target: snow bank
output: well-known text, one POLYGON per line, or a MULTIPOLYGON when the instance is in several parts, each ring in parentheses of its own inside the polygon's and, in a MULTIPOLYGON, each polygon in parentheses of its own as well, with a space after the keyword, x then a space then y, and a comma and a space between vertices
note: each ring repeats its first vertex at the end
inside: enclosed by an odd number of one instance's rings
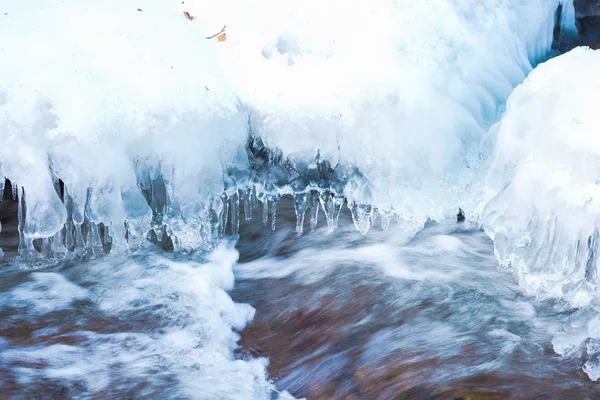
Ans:
POLYGON ((247 119, 232 88, 219 73, 216 43, 200 39, 197 27, 185 20, 178 9, 168 2, 156 1, 139 11, 129 3, 119 1, 97 2, 71 2, 43 1, 35 4, 14 3, 4 7, 5 15, 0 26, 0 51, 3 59, 12 61, 0 65, 0 132, 2 140, 0 155, 4 175, 26 189, 27 213, 24 231, 26 237, 46 237, 57 231, 67 219, 65 208, 56 194, 50 176, 63 180, 73 203, 73 222, 80 225, 86 217, 91 222, 105 222, 120 230, 125 218, 132 215, 145 215, 149 210, 137 187, 159 175, 168 181, 170 205, 179 215, 198 214, 213 193, 221 195, 224 170, 228 163, 246 163, 244 146, 247 135, 247 119))
POLYGON ((516 89, 508 101, 506 114, 499 125, 496 147, 490 168, 485 178, 485 186, 489 194, 497 193, 485 207, 482 217, 485 230, 494 241, 496 254, 501 263, 514 269, 524 287, 529 293, 544 297, 563 298, 579 310, 571 316, 553 340, 554 348, 561 355, 583 357, 587 360, 583 368, 593 381, 600 378, 600 299, 596 292, 598 281, 598 259, 600 240, 600 182, 597 175, 600 170, 600 117, 597 106, 600 101, 600 78, 597 73, 600 66, 600 53, 586 48, 579 48, 537 67, 520 87, 516 89))
MULTIPOLYGON (((300 5, 293 1, 148 1, 138 4, 113 0, 101 2, 43 0, 3 4, 0 27, 0 58, 8 61, 0 64, 0 173, 25 189, 21 228, 24 240, 51 236, 67 222, 68 232, 54 238, 54 245, 84 246, 79 226, 84 221, 109 227, 115 245, 122 241, 124 227, 167 226, 180 248, 196 248, 205 238, 225 229, 228 202, 220 198, 225 189, 232 199, 232 212, 239 210, 235 189, 256 185, 258 192, 297 193, 327 188, 328 180, 292 188, 289 176, 278 179, 269 174, 249 177, 246 147, 249 134, 260 139, 268 149, 277 150, 293 169, 313 168, 316 160, 330 164, 344 185, 330 190, 337 199, 330 205, 328 193, 320 202, 331 217, 345 196, 353 206, 361 231, 368 230, 374 206, 387 216, 396 215, 410 229, 418 229, 427 218, 440 219, 455 213, 466 186, 487 154, 486 131, 497 119, 510 92, 550 50, 557 0, 532 0, 413 2, 380 0, 366 3, 309 0, 300 5), (226 42, 204 39, 227 25, 226 42), (66 184, 65 206, 55 191, 58 178, 66 184), (191 22, 182 15, 184 10, 196 18, 191 22)), ((90 238, 99 243, 95 227, 90 238)))
POLYGON ((506 114, 499 124, 497 142, 491 165, 486 177, 486 188, 492 193, 499 193, 485 207, 482 218, 486 231, 495 242, 497 256, 502 264, 510 264, 515 268, 526 287, 533 293, 567 298, 575 305, 586 304, 589 300, 589 290, 596 286, 597 276, 598 227, 600 220, 600 189, 598 178, 600 163, 600 139, 598 135, 599 117, 596 104, 600 98, 600 80, 595 72, 600 64, 600 54, 589 49, 579 48, 539 66, 513 94, 508 101, 506 114))

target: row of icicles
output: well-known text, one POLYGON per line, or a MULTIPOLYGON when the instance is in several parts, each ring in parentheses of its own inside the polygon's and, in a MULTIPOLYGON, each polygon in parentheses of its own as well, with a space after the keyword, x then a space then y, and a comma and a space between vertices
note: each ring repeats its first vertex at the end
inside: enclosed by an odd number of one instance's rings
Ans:
MULTIPOLYGON (((38 239, 27 238, 23 231, 24 224, 27 217, 26 202, 26 191, 16 184, 12 184, 12 199, 18 202, 18 225, 19 243, 18 252, 22 257, 33 258, 46 258, 66 256, 80 258, 94 256, 109 252, 119 241, 130 247, 140 242, 151 241, 166 250, 177 249, 177 235, 163 219, 162 211, 168 214, 167 210, 161 210, 160 219, 156 217, 156 210, 149 204, 154 213, 152 222, 126 219, 122 229, 109 223, 94 223, 85 218, 82 224, 73 221, 72 214, 73 204, 66 190, 57 188, 67 211, 67 220, 63 228, 52 236, 38 239)), ((210 240, 214 242, 229 233, 234 236, 239 235, 241 207, 246 221, 251 220, 254 213, 262 203, 262 222, 275 231, 277 220, 277 206, 280 196, 257 194, 256 187, 236 191, 229 195, 223 194, 221 198, 223 205, 219 212, 211 210, 215 218, 204 218, 203 225, 211 225, 206 229, 200 229, 199 235, 211 236, 210 240)), ((303 234, 306 214, 309 209, 310 227, 311 231, 317 228, 320 207, 324 212, 328 228, 331 232, 336 229, 345 198, 328 189, 322 190, 313 190, 292 194, 296 218, 296 232, 298 236, 303 234)), ((366 235, 375 221, 376 214, 381 216, 381 227, 385 230, 390 226, 391 216, 381 213, 377 213, 375 208, 369 205, 359 205, 353 202, 349 206, 356 229, 366 235)), ((0 186, 0 200, 3 196, 4 185, 0 186)))

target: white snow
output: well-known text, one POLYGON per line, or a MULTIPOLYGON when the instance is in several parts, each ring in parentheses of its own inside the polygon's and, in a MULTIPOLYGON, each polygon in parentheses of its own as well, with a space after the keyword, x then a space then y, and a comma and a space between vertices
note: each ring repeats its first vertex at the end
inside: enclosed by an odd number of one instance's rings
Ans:
MULTIPOLYGON (((83 219, 112 226, 112 232, 121 232, 124 219, 147 218, 130 225, 149 226, 148 210, 136 187, 137 181, 163 176, 168 198, 166 221, 184 248, 198 246, 195 238, 211 212, 221 213, 225 171, 245 171, 248 161, 244 148, 250 129, 271 148, 279 148, 287 159, 312 163, 316 155, 350 171, 358 168, 362 178, 351 174, 344 194, 350 202, 377 207, 380 212, 397 216, 409 230, 418 229, 428 217, 439 220, 455 214, 467 186, 488 150, 484 145, 488 128, 498 119, 509 93, 550 50, 557 0, 529 0, 416 2, 381 0, 367 2, 266 0, 255 2, 232 0, 219 2, 199 1, 108 1, 40 0, 39 2, 3 2, 0 26, 0 59, 11 61, 0 63, 0 173, 25 188, 27 210, 23 232, 25 238, 50 237, 69 218, 55 191, 52 180, 62 178, 73 201, 72 220, 77 226, 83 219), (204 39, 220 30, 226 24, 227 41, 204 39), (191 22, 182 15, 184 10, 197 18, 191 22)), ((364 233, 371 211, 366 211, 357 225, 364 233)))

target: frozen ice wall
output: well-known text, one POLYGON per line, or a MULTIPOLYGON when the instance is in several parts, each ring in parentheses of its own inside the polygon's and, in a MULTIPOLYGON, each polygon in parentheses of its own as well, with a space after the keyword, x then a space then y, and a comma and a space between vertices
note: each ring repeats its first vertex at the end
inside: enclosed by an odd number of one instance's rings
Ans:
POLYGON ((379 0, 370 2, 265 0, 259 1, 147 1, 142 4, 112 0, 102 2, 42 0, 2 4, 0 43, 0 62, 0 173, 19 186, 22 247, 31 252, 33 238, 56 236, 44 244, 47 251, 99 246, 110 237, 113 248, 153 227, 157 242, 165 232, 174 237, 177 248, 195 248, 223 232, 229 207, 234 231, 240 206, 236 189, 254 188, 258 198, 274 200, 281 194, 295 192, 298 217, 302 217, 309 203, 326 211, 331 228, 345 196, 362 233, 368 231, 375 207, 388 220, 394 215, 412 232, 430 218, 439 220, 456 213, 456 207, 465 202, 464 190, 488 152, 487 129, 495 122, 510 92, 550 50, 558 0, 502 1, 451 0, 424 2, 379 0), (265 163, 257 173, 257 158, 248 160, 248 136, 261 145, 265 163), (206 40, 226 25, 227 41, 206 40), (183 10, 195 17, 191 22, 183 16, 183 10), (65 184, 62 200, 59 179, 65 184))
POLYGON ((600 101, 600 53, 586 48, 579 48, 537 67, 523 84, 514 91, 508 102, 506 114, 499 125, 497 143, 485 186, 490 194, 499 192, 485 207, 482 218, 486 232, 494 240, 496 254, 501 263, 514 269, 524 287, 531 293, 539 296, 565 298, 572 306, 582 308, 571 316, 553 340, 555 350, 560 354, 585 358, 584 371, 594 380, 600 379, 600 302, 597 294, 600 235, 600 189, 598 175, 600 168, 600 140, 598 128, 600 121, 597 105, 600 101))
MULTIPOLYGON (((286 1, 273 7, 291 18, 273 18, 274 27, 259 40, 249 62, 252 71, 270 71, 260 82, 261 91, 255 89, 255 82, 239 81, 240 95, 252 114, 252 130, 271 148, 278 148, 292 160, 314 157, 317 153, 331 164, 361 172, 346 174, 347 185, 343 191, 349 203, 375 206, 384 216, 395 215, 410 229, 418 229, 428 217, 438 220, 455 215, 464 190, 486 153, 481 147, 489 127, 495 122, 509 93, 550 50, 555 12, 558 2, 549 1, 482 1, 386 2, 309 1, 296 11, 286 1)), ((240 40, 240 47, 251 49, 251 43, 240 40)), ((372 209, 363 207, 367 223, 372 209)), ((249 25, 242 34, 254 30, 249 25)))
MULTIPOLYGON (((4 175, 25 189, 26 211, 24 234, 25 238, 46 237, 59 230, 68 218, 77 226, 85 219, 95 223, 102 222, 121 232, 126 218, 141 218, 151 212, 138 186, 144 189, 159 177, 167 182, 169 206, 179 217, 199 218, 213 199, 210 195, 222 193, 224 169, 230 164, 240 163, 244 169, 247 162, 243 148, 247 135, 247 118, 232 88, 219 72, 216 43, 202 39, 197 27, 185 20, 178 9, 167 2, 157 1, 140 11, 128 2, 73 2, 42 1, 34 3, 15 3, 3 6, 4 15, 0 28, 0 52, 4 61, 0 67, 0 136, 2 140, 0 159, 4 175), (52 179, 62 179, 66 187, 66 210, 55 190, 52 179)), ((151 205, 164 208, 164 200, 150 199, 151 205)), ((124 236, 114 233, 115 241, 124 236)))
MULTIPOLYGON (((466 203, 463 193, 488 151, 485 141, 489 127, 497 121, 506 99, 514 87, 522 81, 536 63, 547 56, 551 47, 557 1, 449 1, 428 2, 400 1, 349 2, 343 1, 307 1, 298 7, 292 2, 276 2, 264 10, 250 3, 238 13, 243 19, 229 24, 234 42, 226 56, 228 72, 251 116, 251 133, 260 137, 268 148, 277 148, 299 170, 317 169, 312 159, 327 160, 343 184, 332 188, 335 198, 346 196, 358 229, 367 232, 375 206, 385 225, 396 216, 409 231, 419 229, 428 217, 437 220, 455 216, 459 205, 466 203), (245 60, 243 69, 256 79, 248 79, 238 72, 242 55, 245 60), (269 17, 265 30, 257 30, 255 21, 263 19, 269 17)), ((307 188, 324 186, 317 180, 306 180, 286 191, 303 192, 307 188)), ((231 19, 230 2, 223 2, 222 19, 231 19)), ((207 8, 197 12, 201 20, 215 20, 207 8)))
POLYGON ((483 220, 486 231, 495 241, 496 251, 501 263, 512 264, 525 285, 531 292, 551 296, 565 296, 575 305, 587 304, 597 281, 598 226, 600 213, 598 171, 600 167, 600 143, 597 128, 600 121, 596 105, 600 97, 600 80, 595 72, 600 64, 600 54, 588 49, 580 48, 540 65, 510 97, 505 115, 499 125, 497 142, 492 162, 486 178, 486 187, 493 193, 499 193, 484 207, 483 220))

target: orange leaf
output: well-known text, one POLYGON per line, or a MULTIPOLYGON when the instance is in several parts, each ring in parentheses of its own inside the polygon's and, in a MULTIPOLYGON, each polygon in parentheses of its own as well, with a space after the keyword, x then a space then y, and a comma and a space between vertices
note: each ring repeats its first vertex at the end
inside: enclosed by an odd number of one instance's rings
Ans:
POLYGON ((183 12, 183 13, 186 18, 191 21, 195 19, 196 18, 192 16, 186 11, 183 12))
POLYGON ((218 41, 220 41, 221 42, 226 40, 226 33, 221 33, 221 34, 217 36, 218 41))

